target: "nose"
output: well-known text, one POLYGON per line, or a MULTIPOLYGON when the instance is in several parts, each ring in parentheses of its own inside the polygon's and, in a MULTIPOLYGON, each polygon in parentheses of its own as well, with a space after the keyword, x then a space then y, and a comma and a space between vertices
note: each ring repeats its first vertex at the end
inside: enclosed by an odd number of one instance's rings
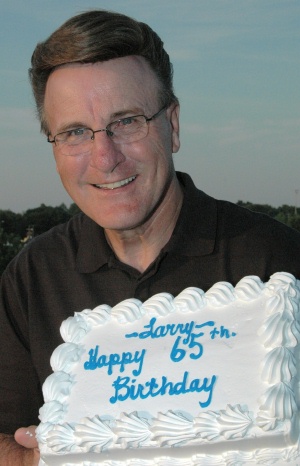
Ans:
POLYGON ((104 171, 108 173, 112 172, 116 166, 120 163, 125 160, 125 156, 121 151, 120 146, 114 143, 112 138, 108 135, 106 129, 95 131, 92 140, 92 148, 90 156, 90 166, 99 170, 104 171))

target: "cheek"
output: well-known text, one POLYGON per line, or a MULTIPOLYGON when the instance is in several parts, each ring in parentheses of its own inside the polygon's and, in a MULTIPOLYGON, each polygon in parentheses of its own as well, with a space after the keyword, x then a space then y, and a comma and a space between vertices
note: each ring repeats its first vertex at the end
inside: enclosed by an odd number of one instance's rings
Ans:
POLYGON ((56 166, 56 170, 59 175, 61 171, 61 167, 62 163, 61 157, 59 157, 56 153, 54 149, 53 152, 53 153, 56 166))
MULTIPOLYGON (((169 172, 171 167, 173 167, 172 144, 171 138, 165 135, 164 137, 156 138, 153 142, 150 152, 152 155, 153 160, 155 160, 155 164, 158 170, 169 172)), ((150 157, 151 159, 151 154, 150 157)))
POLYGON ((56 165, 56 170, 60 177, 63 179, 65 175, 65 173, 67 173, 71 170, 66 169, 66 164, 62 157, 55 157, 56 165))
POLYGON ((66 180, 74 178, 80 176, 84 172, 86 164, 84 160, 79 157, 73 158, 65 156, 57 155, 54 152, 54 156, 56 164, 56 170, 62 179, 66 180))
POLYGON ((172 158, 172 136, 167 122, 163 122, 163 124, 159 127, 153 127, 151 136, 149 133, 147 140, 147 153, 150 160, 152 159, 157 161, 157 164, 168 164, 172 158))
POLYGON ((169 167, 173 165, 173 141, 171 127, 168 121, 164 120, 161 126, 157 130, 155 141, 155 151, 159 159, 157 162, 169 167))

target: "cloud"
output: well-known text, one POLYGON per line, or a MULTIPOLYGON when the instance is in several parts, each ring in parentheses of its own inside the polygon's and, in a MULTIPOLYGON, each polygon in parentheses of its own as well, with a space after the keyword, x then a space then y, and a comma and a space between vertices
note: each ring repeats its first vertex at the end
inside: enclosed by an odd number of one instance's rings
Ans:
POLYGON ((199 53, 197 49, 191 48, 185 47, 187 48, 181 47, 183 48, 174 48, 170 47, 168 50, 171 60, 173 63, 178 62, 189 62, 194 60, 198 58, 199 53))
POLYGON ((209 142, 210 139, 212 146, 231 149, 237 145, 245 148, 250 146, 258 148, 262 151, 265 146, 265 154, 272 152, 272 150, 277 153, 284 150, 286 154, 295 154, 300 151, 300 136, 299 131, 300 123, 300 119, 296 118, 294 119, 272 120, 268 119, 260 121, 259 124, 243 119, 234 119, 222 124, 184 123, 181 124, 181 129, 187 139, 198 136, 203 137, 209 142))
POLYGON ((0 107, 0 120, 2 147, 6 152, 14 153, 14 150, 26 149, 35 147, 41 140, 42 137, 39 128, 39 123, 32 108, 4 107, 0 107))
POLYGON ((34 108, 12 107, 0 107, 0 122, 1 126, 5 129, 14 129, 16 125, 20 126, 20 131, 31 129, 37 126, 37 122, 35 117, 34 108))

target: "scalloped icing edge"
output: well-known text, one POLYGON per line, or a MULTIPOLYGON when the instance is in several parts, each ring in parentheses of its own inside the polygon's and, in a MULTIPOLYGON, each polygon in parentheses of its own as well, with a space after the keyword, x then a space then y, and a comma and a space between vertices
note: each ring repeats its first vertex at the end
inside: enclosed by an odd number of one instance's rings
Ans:
MULTIPOLYGON (((63 338, 77 349, 77 357, 71 356, 74 365, 80 357, 80 342, 90 330, 113 319, 121 324, 138 320, 146 313, 159 317, 176 311, 185 312, 194 312, 211 304, 221 307, 229 304, 237 299, 254 300, 262 293, 268 296, 271 310, 260 330, 262 336, 269 346, 271 340, 281 347, 287 347, 289 351, 299 343, 299 293, 298 281, 290 274, 282 272, 273 275, 267 283, 263 284, 258 277, 253 276, 242 279, 235 287, 225 282, 218 283, 205 293, 198 288, 188 288, 174 298, 167 293, 159 293, 143 303, 137 300, 126 300, 111 308, 105 305, 97 306, 93 311, 85 310, 64 321, 61 328, 63 338), (283 296, 288 299, 283 306, 283 296)), ((210 414, 210 421, 215 431, 226 438, 251 437, 253 429, 258 427, 267 431, 279 429, 285 430, 296 421, 298 410, 290 384, 292 376, 281 375, 281 379, 277 384, 273 383, 262 397, 261 411, 255 420, 251 418, 251 413, 238 406, 228 406, 219 412, 207 411, 203 415, 210 414), (278 411, 280 406, 287 406, 284 423, 279 416, 278 411), (231 429, 233 437, 229 435, 231 429), (222 420, 226 416, 222 426, 222 420)), ((182 425, 177 423, 175 433, 168 437, 168 429, 163 429, 157 420, 159 416, 159 412, 144 429, 144 440, 140 442, 140 446, 150 446, 155 448, 165 445, 201 445, 208 441, 209 434, 203 441, 200 425, 204 433, 206 420, 196 417, 182 425), (160 432, 161 440, 157 441, 157 432, 160 432)), ((205 464, 232 464, 233 458, 241 464, 247 464, 242 458, 247 456, 247 462, 259 461, 263 464, 276 456, 277 460, 290 462, 300 456, 299 443, 284 448, 276 449, 257 449, 253 452, 235 451, 227 451, 217 455, 194 455, 188 459, 190 465, 197 465, 199 460, 205 458, 205 464), (211 456, 213 462, 208 461, 211 456)), ((86 452, 86 446, 82 448, 78 442, 77 432, 85 429, 87 423, 93 423, 93 418, 86 418, 82 422, 69 424, 61 423, 57 419, 51 422, 42 422, 36 431, 42 453, 45 445, 53 451, 58 447, 49 447, 49 438, 57 437, 56 443, 63 445, 66 439, 60 438, 61 429, 70 429, 68 438, 69 444, 64 446, 66 452, 79 453, 86 452)), ((118 418, 109 426, 104 447, 99 451, 106 451, 107 445, 133 446, 124 440, 124 427, 122 419, 118 418)), ((82 463, 90 466, 123 464, 122 462, 105 460, 105 462, 86 462, 82 463)), ((174 466, 178 460, 171 455, 162 457, 174 466)), ((89 444, 89 451, 95 451, 93 435, 89 443, 86 439, 84 444, 89 444)), ((136 464, 137 459, 127 459, 125 465, 136 464)), ((124 415, 130 418, 134 414, 139 419, 139 414, 134 412, 124 415)), ((168 464, 157 461, 152 458, 151 464, 168 464)), ((148 460, 140 460, 139 464, 150 464, 148 460)), ((70 466, 74 463, 61 463, 65 466, 70 466)), ((161 416, 170 416, 170 411, 161 416)), ((137 439, 139 432, 135 432, 137 439)), ((67 365, 69 371, 70 361, 67 365)), ((99 445, 99 433, 97 442, 99 445)), ((101 418, 97 416, 101 423, 101 418)))

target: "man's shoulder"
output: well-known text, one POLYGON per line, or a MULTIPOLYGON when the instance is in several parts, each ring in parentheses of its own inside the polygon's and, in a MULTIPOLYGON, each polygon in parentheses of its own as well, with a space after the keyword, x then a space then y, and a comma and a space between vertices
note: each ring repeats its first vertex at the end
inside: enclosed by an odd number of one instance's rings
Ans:
POLYGON ((218 223, 216 234, 217 242, 237 257, 247 256, 251 260, 258 261, 263 258, 267 261, 277 261, 278 265, 287 266, 292 263, 297 264, 297 272, 299 275, 300 265, 300 231, 297 230, 262 212, 256 212, 235 204, 225 201, 217 201, 217 213, 218 223))
POLYGON ((220 226, 230 232, 243 232, 247 231, 256 235, 263 235, 267 232, 275 236, 280 236, 293 238, 300 242, 300 232, 293 228, 262 212, 253 211, 240 205, 234 204, 228 201, 217 200, 218 217, 220 226))
POLYGON ((296 230, 264 213, 252 211, 247 208, 226 200, 221 200, 214 198, 200 190, 194 185, 191 179, 188 175, 179 173, 180 179, 185 189, 184 212, 181 217, 181 221, 184 225, 189 237, 194 241, 198 236, 204 237, 212 241, 216 240, 216 244, 222 244, 228 248, 236 246, 238 251, 242 249, 247 253, 254 248, 265 253, 274 254, 274 251, 285 250, 293 251, 300 256, 300 231, 296 230))

